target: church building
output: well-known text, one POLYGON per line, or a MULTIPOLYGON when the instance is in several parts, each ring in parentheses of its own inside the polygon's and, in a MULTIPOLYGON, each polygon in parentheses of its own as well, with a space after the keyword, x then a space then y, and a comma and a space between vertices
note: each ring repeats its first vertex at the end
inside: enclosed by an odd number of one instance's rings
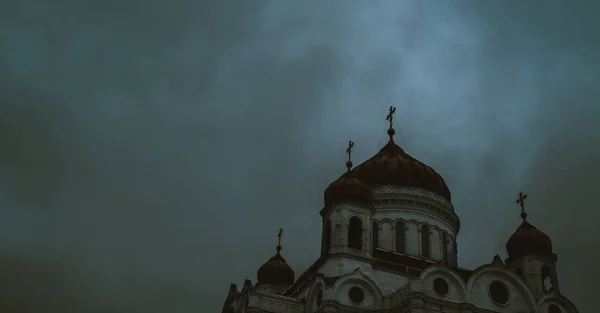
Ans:
POLYGON ((391 108, 387 118, 389 122, 389 141, 378 153, 354 168, 351 159, 352 141, 348 148, 347 172, 329 185, 324 193, 324 206, 320 213, 322 221, 321 255, 304 272, 297 275, 282 256, 280 243, 275 254, 258 269, 256 283, 246 280, 241 288, 232 283, 221 313, 314 313, 353 312, 426 313, 433 312, 456 313, 578 313, 574 304, 561 294, 557 266, 557 255, 553 252, 551 238, 528 222, 524 208, 525 194, 521 193, 517 201, 521 208, 522 222, 506 242, 507 260, 502 260, 497 254, 491 261, 472 270, 458 267, 458 250, 456 240, 460 227, 460 220, 453 207, 450 191, 443 178, 432 168, 410 156, 394 142, 393 115, 395 108, 391 108))

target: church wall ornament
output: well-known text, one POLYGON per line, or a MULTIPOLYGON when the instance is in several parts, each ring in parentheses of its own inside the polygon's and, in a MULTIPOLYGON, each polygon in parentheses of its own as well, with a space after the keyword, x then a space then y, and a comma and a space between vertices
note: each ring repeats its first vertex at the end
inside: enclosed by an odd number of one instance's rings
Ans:
POLYGON ((454 232, 459 232, 460 224, 458 217, 454 212, 450 212, 446 210, 430 204, 402 199, 388 199, 386 200, 375 200, 375 204, 378 208, 378 213, 383 212, 386 210, 396 210, 400 209, 404 211, 412 211, 416 213, 424 213, 433 216, 442 218, 442 221, 446 221, 454 232))
POLYGON ((418 188, 408 187, 391 186, 383 186, 377 187, 373 189, 373 196, 378 197, 392 196, 396 197, 400 195, 411 196, 435 201, 437 202, 446 209, 453 211, 453 207, 451 203, 446 200, 442 197, 430 191, 418 188))

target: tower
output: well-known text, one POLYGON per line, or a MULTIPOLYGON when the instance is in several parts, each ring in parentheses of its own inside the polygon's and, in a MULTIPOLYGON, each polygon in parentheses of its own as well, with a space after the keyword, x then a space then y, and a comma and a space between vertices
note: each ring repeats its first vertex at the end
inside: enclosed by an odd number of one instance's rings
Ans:
POLYGON ((395 143, 393 123, 395 108, 391 106, 386 119, 389 123, 388 142, 377 154, 356 167, 353 171, 356 177, 372 188, 374 212, 372 225, 373 253, 379 253, 384 250, 403 256, 417 257, 433 262, 443 262, 450 266, 457 266, 457 252, 456 237, 459 231, 460 223, 451 203, 451 194, 443 178, 434 169, 411 156, 395 143))
POLYGON ((321 255, 325 256, 329 254, 345 253, 367 257, 371 257, 371 234, 370 227, 374 210, 372 203, 372 189, 363 182, 351 171, 353 164, 351 160, 351 154, 354 144, 351 140, 346 151, 348 158, 346 164, 347 172, 329 185, 324 194, 324 201, 325 205, 321 212, 323 226, 321 255))
POLYGON ((522 223, 516 230, 506 243, 506 249, 509 257, 506 261, 507 266, 523 279, 533 293, 537 296, 552 292, 560 293, 556 268, 557 256, 552 250, 552 243, 550 237, 545 234, 537 228, 527 221, 527 214, 525 211, 525 202, 527 195, 521 192, 516 202, 521 206, 521 213, 522 223))

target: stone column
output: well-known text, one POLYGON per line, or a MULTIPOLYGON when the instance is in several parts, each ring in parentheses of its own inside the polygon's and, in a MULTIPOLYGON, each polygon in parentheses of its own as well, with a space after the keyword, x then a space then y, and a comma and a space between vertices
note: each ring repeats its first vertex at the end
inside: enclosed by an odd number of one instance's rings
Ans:
POLYGON ((390 250, 394 251, 399 252, 397 251, 396 250, 396 240, 397 236, 396 231, 396 224, 394 221, 391 226, 392 240, 391 239, 392 245, 392 249, 390 250))

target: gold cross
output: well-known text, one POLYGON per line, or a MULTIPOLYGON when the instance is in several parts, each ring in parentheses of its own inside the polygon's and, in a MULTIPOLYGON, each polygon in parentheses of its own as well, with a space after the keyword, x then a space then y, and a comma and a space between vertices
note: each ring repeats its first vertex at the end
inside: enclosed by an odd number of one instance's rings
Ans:
POLYGON ((393 127, 393 116, 396 110, 396 108, 392 106, 390 106, 388 116, 387 114, 386 120, 389 121, 390 129, 394 128, 393 127))
POLYGON ((281 227, 278 234, 278 247, 281 247, 281 242, 283 231, 283 230, 281 227))
POLYGON ((518 197, 516 201, 516 203, 520 205, 521 209, 521 212, 524 213, 525 211, 524 207, 525 201, 527 197, 526 193, 520 192, 518 197))
POLYGON ((355 144, 351 141, 349 141, 347 151, 346 149, 346 153, 348 156, 348 162, 351 162, 351 159, 352 149, 354 145, 355 144))

